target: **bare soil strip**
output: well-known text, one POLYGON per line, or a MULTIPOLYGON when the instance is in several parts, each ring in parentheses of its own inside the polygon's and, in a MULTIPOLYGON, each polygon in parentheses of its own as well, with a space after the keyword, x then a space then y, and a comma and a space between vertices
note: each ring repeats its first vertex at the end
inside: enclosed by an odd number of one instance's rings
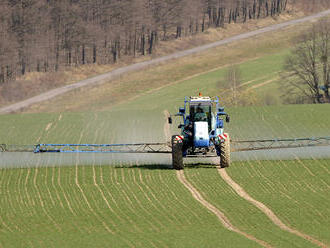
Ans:
POLYGON ((73 84, 54 89, 49 91, 25 100, 11 105, 0 108, 0 114, 8 113, 18 111, 26 107, 39 102, 45 101, 73 90, 89 85, 96 85, 104 83, 114 79, 126 73, 136 71, 147 68, 148 66, 155 65, 171 60, 198 53, 208 50, 208 49, 228 44, 237 41, 256 36, 264 33, 282 29, 289 26, 309 21, 326 16, 330 14, 330 9, 322 12, 309 16, 302 18, 281 23, 269 26, 252 31, 233 36, 222 40, 190 49, 182 51, 177 52, 172 54, 142 62, 137 63, 119 68, 107 73, 83 80, 73 84))
POLYGON ((272 246, 264 241, 258 239, 253 236, 241 231, 230 223, 229 219, 218 209, 213 205, 204 199, 198 191, 198 190, 191 185, 187 180, 184 175, 184 174, 183 170, 179 170, 178 172, 177 170, 177 176, 180 182, 190 191, 194 198, 198 201, 210 211, 216 215, 224 226, 226 228, 231 231, 233 231, 239 234, 244 236, 249 239, 256 242, 262 246, 265 247, 272 247, 272 246))
POLYGON ((271 79, 259 84, 254 85, 248 88, 248 90, 253 90, 264 86, 270 84, 279 79, 279 77, 277 77, 272 79, 271 79))
POLYGON ((262 203, 258 201, 253 198, 247 193, 245 192, 243 188, 234 181, 231 178, 227 173, 225 169, 221 169, 220 167, 216 167, 219 173, 225 182, 232 187, 239 196, 250 202, 262 211, 274 224, 278 226, 282 229, 305 239, 321 247, 327 248, 325 244, 318 240, 310 236, 292 228, 284 224, 273 212, 273 211, 266 206, 262 203))

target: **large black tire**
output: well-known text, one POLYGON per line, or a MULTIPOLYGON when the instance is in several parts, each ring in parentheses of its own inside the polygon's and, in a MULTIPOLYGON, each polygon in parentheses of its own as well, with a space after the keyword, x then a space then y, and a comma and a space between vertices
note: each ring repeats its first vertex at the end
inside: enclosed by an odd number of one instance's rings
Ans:
POLYGON ((220 144, 220 166, 221 168, 225 168, 230 166, 230 141, 229 134, 227 138, 223 143, 220 144))
POLYGON ((184 169, 183 159, 182 152, 183 143, 181 140, 181 142, 176 139, 177 135, 173 135, 175 136, 172 136, 172 161, 173 169, 180 170, 184 169))

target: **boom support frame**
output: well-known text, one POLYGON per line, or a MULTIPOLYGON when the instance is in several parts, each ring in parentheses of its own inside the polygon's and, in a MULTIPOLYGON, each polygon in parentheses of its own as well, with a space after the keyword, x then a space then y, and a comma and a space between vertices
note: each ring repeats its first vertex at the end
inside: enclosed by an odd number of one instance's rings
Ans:
POLYGON ((295 148, 303 147, 326 146, 330 146, 330 137, 315 137, 311 138, 305 138, 283 139, 276 139, 254 140, 244 140, 230 141, 233 145, 233 152, 244 151, 268 150, 276 149, 280 149, 295 148))
MULTIPOLYGON (((166 154, 170 154, 172 151, 171 143, 168 142, 164 143, 147 143, 125 144, 48 144, 26 145, 12 145, 0 144, 0 152, 23 152, 46 153, 89 153, 143 153, 166 154)), ((330 146, 330 137, 317 137, 313 138, 306 138, 284 139, 275 139, 253 140, 231 140, 232 148, 231 152, 266 150, 281 149, 305 147, 326 146, 330 146)))
POLYGON ((37 153, 51 152, 74 153, 161 153, 171 153, 171 147, 169 143, 138 143, 136 144, 39 144, 35 146, 34 152, 37 153))

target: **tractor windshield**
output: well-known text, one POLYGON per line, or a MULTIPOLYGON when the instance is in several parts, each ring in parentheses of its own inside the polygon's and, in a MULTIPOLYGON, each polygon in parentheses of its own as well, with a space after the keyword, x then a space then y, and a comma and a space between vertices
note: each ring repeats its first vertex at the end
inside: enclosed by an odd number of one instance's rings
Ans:
POLYGON ((210 122, 211 120, 211 105, 209 104, 204 104, 198 103, 200 104, 196 104, 190 105, 190 115, 192 119, 194 122, 201 121, 205 121, 210 122))

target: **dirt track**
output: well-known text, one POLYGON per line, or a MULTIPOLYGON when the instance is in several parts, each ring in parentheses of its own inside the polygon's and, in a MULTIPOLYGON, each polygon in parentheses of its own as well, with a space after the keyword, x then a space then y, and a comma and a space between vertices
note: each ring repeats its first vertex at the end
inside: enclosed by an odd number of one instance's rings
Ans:
POLYGON ((172 54, 147 61, 142 62, 119 68, 107 73, 103 74, 87 79, 78 82, 73 84, 54 89, 36 96, 20 102, 4 107, 0 108, 0 114, 10 113, 13 112, 18 111, 31 105, 40 102, 45 101, 73 90, 89 85, 96 85, 104 83, 119 77, 121 75, 126 73, 135 71, 143 69, 149 66, 154 65, 174 59, 180 58, 189 55, 202 52, 208 49, 220 46, 244 39, 252 37, 261 34, 277 30, 293 25, 309 21, 326 16, 330 14, 330 9, 313 15, 298 19, 289 21, 282 23, 273 25, 252 31, 237 35, 212 43, 200 46, 190 49, 178 52, 172 54))
POLYGON ((248 201, 254 205, 267 215, 267 216, 274 224, 278 226, 282 229, 289 232, 301 237, 321 247, 328 247, 323 243, 306 234, 300 232, 286 225, 273 213, 274 212, 262 203, 256 200, 246 193, 243 188, 234 181, 231 178, 227 173, 225 169, 221 169, 220 167, 216 167, 223 180, 233 188, 238 195, 248 201))
POLYGON ((233 231, 239 234, 244 236, 249 239, 256 242, 264 247, 273 247, 264 241, 258 239, 253 236, 241 231, 230 223, 229 219, 218 209, 213 205, 204 199, 201 195, 197 190, 197 189, 192 186, 186 179, 184 175, 184 171, 183 170, 179 170, 178 172, 177 170, 177 176, 180 182, 190 191, 194 198, 207 208, 210 211, 216 215, 224 226, 226 228, 231 231, 233 231))

